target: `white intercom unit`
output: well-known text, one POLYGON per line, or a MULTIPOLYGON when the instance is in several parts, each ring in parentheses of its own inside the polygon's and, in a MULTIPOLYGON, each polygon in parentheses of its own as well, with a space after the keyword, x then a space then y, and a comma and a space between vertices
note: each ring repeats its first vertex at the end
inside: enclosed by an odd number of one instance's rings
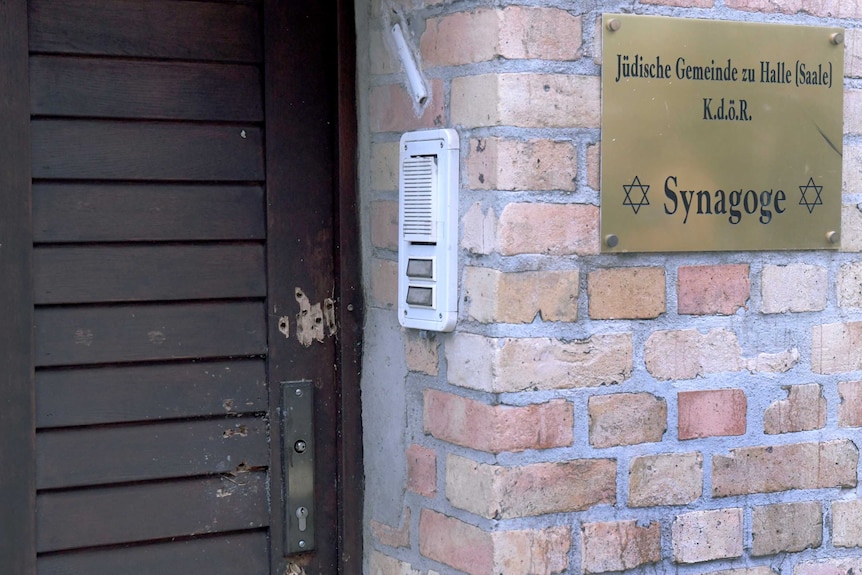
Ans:
POLYGON ((398 275, 398 315, 401 326, 436 331, 452 331, 456 324, 458 308, 457 283, 458 205, 459 175, 459 140, 456 130, 442 129, 405 133, 400 140, 399 179, 399 252, 398 275))

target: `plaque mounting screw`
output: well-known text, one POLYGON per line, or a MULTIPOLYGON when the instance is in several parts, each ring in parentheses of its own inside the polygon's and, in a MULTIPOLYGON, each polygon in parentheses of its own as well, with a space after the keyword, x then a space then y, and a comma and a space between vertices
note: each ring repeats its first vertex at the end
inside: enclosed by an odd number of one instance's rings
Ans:
POLYGON ((835 45, 839 45, 843 43, 844 41, 844 34, 841 32, 835 32, 830 35, 830 39, 831 43, 835 45))
POLYGON ((609 234, 605 236, 605 242, 608 247, 613 248, 617 246, 619 242, 618 236, 614 234, 609 234))
POLYGON ((615 32, 619 30, 621 26, 621 23, 619 19, 613 18, 608 21, 607 26, 607 27, 610 31, 615 32))
POLYGON ((836 244, 840 242, 840 236, 839 232, 835 231, 829 231, 826 235, 827 240, 832 244, 836 244))

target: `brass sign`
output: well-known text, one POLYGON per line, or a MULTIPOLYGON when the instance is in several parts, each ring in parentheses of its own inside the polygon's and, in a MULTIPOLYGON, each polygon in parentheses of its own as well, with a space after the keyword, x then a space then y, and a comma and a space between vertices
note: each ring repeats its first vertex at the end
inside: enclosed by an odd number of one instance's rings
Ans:
POLYGON ((837 249, 840 236, 843 126, 843 33, 842 29, 627 15, 603 16, 601 219, 603 252, 837 249))

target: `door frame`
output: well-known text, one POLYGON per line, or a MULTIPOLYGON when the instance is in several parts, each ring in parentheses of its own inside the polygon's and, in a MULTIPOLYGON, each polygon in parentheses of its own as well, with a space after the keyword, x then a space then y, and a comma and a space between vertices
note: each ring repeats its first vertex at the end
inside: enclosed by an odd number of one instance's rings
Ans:
POLYGON ((33 315, 31 270, 32 231, 30 201, 31 171, 28 31, 26 0, 0 0, 0 80, 0 169, 0 317, 3 324, 0 334, 0 409, 0 547, 0 563, 14 575, 35 574, 35 401, 32 334, 33 315))
MULTIPOLYGON (((26 0, 0 0, 0 121, 0 230, 0 354, 0 410, 0 563, 13 575, 36 575, 35 530, 35 401, 32 330, 33 322, 31 266, 32 245, 28 13, 26 0)), ((330 144, 320 149, 314 161, 332 173, 328 194, 332 194, 333 250, 336 313, 339 327, 335 338, 337 438, 337 572, 362 573, 362 505, 363 489, 361 419, 359 387, 363 306, 361 297, 356 168, 355 49, 353 0, 301 4, 264 0, 264 10, 286 10, 300 31, 325 30, 325 50, 314 50, 307 33, 291 34, 272 28, 263 35, 266 42, 279 37, 278 49, 291 49, 319 58, 309 70, 317 72, 315 82, 293 82, 286 99, 307 98, 322 88, 335 92, 318 102, 331 121, 330 144)))

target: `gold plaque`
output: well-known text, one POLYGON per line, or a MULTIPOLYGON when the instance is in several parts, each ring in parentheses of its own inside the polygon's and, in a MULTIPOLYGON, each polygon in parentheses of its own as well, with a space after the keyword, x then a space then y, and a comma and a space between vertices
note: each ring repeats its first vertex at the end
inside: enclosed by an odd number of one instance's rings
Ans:
POLYGON ((843 29, 627 15, 603 16, 601 219, 603 252, 651 252, 757 250, 837 249, 840 236, 843 126, 843 29))

